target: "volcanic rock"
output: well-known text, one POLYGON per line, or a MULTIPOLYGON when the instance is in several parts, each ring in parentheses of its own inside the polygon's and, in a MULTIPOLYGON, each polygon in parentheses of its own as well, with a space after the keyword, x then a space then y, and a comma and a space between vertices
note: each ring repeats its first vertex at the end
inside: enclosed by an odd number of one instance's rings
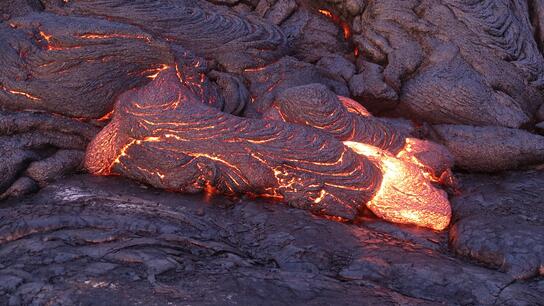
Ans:
POLYGON ((0 22, 2 19, 7 20, 13 17, 25 15, 32 12, 39 11, 42 9, 41 5, 39 0, 12 0, 10 1, 2 1, 0 4, 0 22))
POLYGON ((544 192, 544 172, 540 171, 505 174, 493 177, 475 176, 466 176, 463 180, 463 195, 453 200, 454 214, 454 219, 450 234, 450 243, 456 253, 508 273, 518 279, 525 279, 544 274, 544 202, 542 196, 544 192))
POLYGON ((267 66, 254 69, 246 69, 243 75, 250 83, 249 91, 254 97, 244 111, 244 116, 249 117, 260 117, 269 109, 277 95, 288 88, 315 83, 324 84, 334 92, 339 95, 348 96, 349 92, 343 79, 315 66, 295 59, 291 57, 285 57, 278 61, 267 66))
POLYGON ((14 110, 37 109, 74 117, 99 118, 112 110, 114 97, 131 87, 142 85, 149 80, 147 77, 157 72, 164 64, 169 65, 175 60, 167 45, 157 41, 151 36, 132 26, 101 20, 79 17, 63 17, 41 12, 10 20, 9 25, 0 24, 0 62, 3 68, 0 74, 0 105, 5 108, 14 110))
POLYGON ((402 132, 374 117, 350 113, 346 107, 342 104, 336 95, 325 86, 320 84, 311 84, 302 86, 289 88, 281 93, 277 98, 273 105, 279 112, 281 117, 287 122, 295 123, 301 125, 307 125, 326 132, 343 141, 353 141, 369 144, 390 152, 396 154, 404 147, 406 136, 402 132))
POLYGON ((35 184, 30 182, 28 175, 43 184, 54 179, 67 172, 72 172, 82 161, 83 153, 88 143, 98 132, 98 128, 90 124, 54 115, 42 113, 20 112, 15 113, 5 112, 0 112, 0 168, 2 175, 0 179, 0 199, 12 195, 18 195, 35 189, 35 184), (25 175, 25 170, 29 171, 25 175))
POLYGON ((497 127, 478 127, 462 125, 436 125, 432 128, 439 134, 435 140, 446 146, 453 155, 455 159, 455 165, 461 169, 473 171, 494 172, 517 168, 544 162, 544 137, 539 135, 533 134, 523 130, 497 127))
POLYGON ((257 67, 277 60, 287 52, 287 41, 282 31, 274 25, 252 14, 241 16, 231 10, 220 6, 216 6, 204 1, 187 0, 179 1, 157 0, 146 1, 120 0, 106 0, 102 1, 90 0, 64 2, 53 0, 44 0, 45 10, 60 14, 74 14, 88 16, 133 24, 158 37, 189 50, 200 56, 217 61, 227 71, 240 73, 244 68, 257 67))
POLYGON ((283 22, 290 16, 294 13, 298 6, 297 2, 294 0, 260 0, 256 6, 255 12, 268 21, 276 25, 279 25, 283 22))
POLYGON ((543 120, 544 122, 544 103, 539 109, 536 115, 536 116, 538 120, 543 120))
POLYGON ((544 121, 542 122, 541 122, 535 125, 535 128, 538 133, 542 135, 544 135, 544 121))
MULTIPOLYGON (((544 305, 544 235, 542 217, 544 138, 521 128, 542 133, 544 117, 544 3, 539 0, 503 0, 315 0, 8 0, 0 1, 0 305, 203 304, 278 305, 290 304, 395 305, 544 305), (442 206, 442 221, 454 218, 445 232, 389 223, 377 217, 390 217, 419 200, 421 208, 442 206), (526 168, 530 171, 487 174, 456 173, 460 185, 449 184, 453 206, 450 212, 440 173, 451 174, 450 152, 427 138, 443 143, 453 154, 459 170, 489 172, 526 168), (87 167, 94 173, 125 176, 167 190, 159 190, 117 177, 78 176, 85 150, 98 133, 87 152, 87 167), (386 160, 397 166, 406 171, 386 171, 386 160), (200 192, 204 195, 184 195, 168 191, 200 192), (376 199, 385 199, 379 210, 372 206, 376 199), (422 190, 438 196, 430 202, 422 190), (414 179, 423 184, 407 188, 414 179), (369 142, 385 149, 350 140, 369 142)), ((409 222, 441 230, 447 226, 414 209, 408 214, 422 222, 409 222)))
POLYGON ((379 65, 365 61, 361 61, 360 73, 355 75, 349 82, 349 86, 351 94, 366 107, 371 111, 378 114, 388 110, 394 109, 398 103, 398 96, 395 90, 386 83, 383 78, 383 67, 379 65))
POLYGON ((381 174, 376 165, 364 157, 358 155, 332 137, 309 128, 277 121, 269 121, 236 117, 207 106, 180 84, 176 72, 172 69, 160 74, 156 80, 141 89, 129 91, 119 97, 112 120, 89 145, 86 157, 86 167, 91 173, 104 175, 119 174, 165 189, 183 192, 200 192, 212 188, 223 194, 252 194, 258 196, 278 198, 296 207, 308 209, 317 213, 350 219, 354 218, 362 207, 374 194, 381 181, 381 174), (156 158, 159 151, 162 158, 156 158))
POLYGON ((318 13, 317 9, 313 11, 305 8, 298 10, 288 19, 281 25, 281 29, 286 33, 293 48, 294 52, 293 56, 300 60, 311 63, 315 63, 325 56, 330 56, 338 53, 351 54, 352 50, 349 45, 345 40, 343 29, 329 17, 318 13))
POLYGON ((544 79, 544 61, 533 36, 529 19, 527 2, 518 0, 512 2, 491 0, 472 2, 448 0, 438 3, 434 1, 403 1, 381 0, 368 2, 360 18, 355 18, 353 22, 360 22, 361 26, 353 24, 355 42, 366 58, 372 62, 383 66, 383 79, 400 97, 400 104, 397 113, 410 113, 415 117, 434 123, 444 123, 482 125, 498 125, 508 127, 518 127, 528 122, 543 99, 541 90, 544 79))
POLYGON ((4 203, 0 211, 0 279, 9 281, 1 288, 0 303, 16 300, 24 304, 55 302, 60 304, 87 303, 144 303, 148 305, 230 303, 274 305, 285 303, 301 303, 361 305, 370 304, 407 304, 432 305, 444 303, 492 305, 541 304, 544 291, 536 280, 519 284, 512 276, 451 257, 448 251, 446 238, 439 234, 405 227, 406 236, 386 234, 384 226, 379 230, 327 220, 280 204, 231 200, 220 197, 191 196, 139 188, 136 184, 119 178, 76 176, 51 185, 34 196, 22 201, 4 203))
POLYGON ((341 76, 347 83, 355 73, 355 65, 344 57, 337 55, 332 55, 330 56, 324 56, 318 61, 316 65, 321 68, 325 70, 331 74, 341 76))

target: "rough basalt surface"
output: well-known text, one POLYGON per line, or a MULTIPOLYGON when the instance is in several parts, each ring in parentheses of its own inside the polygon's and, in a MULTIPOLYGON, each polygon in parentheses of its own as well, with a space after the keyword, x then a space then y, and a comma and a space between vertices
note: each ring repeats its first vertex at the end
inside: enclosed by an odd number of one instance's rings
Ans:
POLYGON ((278 61, 262 67, 252 68, 244 70, 243 76, 249 81, 249 90, 252 95, 251 100, 248 104, 244 112, 244 116, 249 117, 260 118, 265 112, 269 110, 277 96, 282 92, 290 88, 305 85, 318 83, 326 86, 337 94, 342 95, 349 95, 348 89, 341 78, 331 74, 325 70, 292 57, 285 57, 278 61))
POLYGON ((495 172, 526 167, 544 162, 544 136, 531 133, 524 130, 499 127, 480 127, 460 125, 437 125, 432 128, 436 131, 436 140, 445 145, 454 156, 456 166, 461 169, 480 172, 495 172))
POLYGON ((497 1, 493 0, 475 1, 444 0, 440 1, 396 1, 392 0, 360 1, 318 1, 352 23, 353 41, 363 56, 357 61, 361 74, 369 80, 360 80, 351 85, 353 95, 364 98, 361 102, 369 106, 372 111, 410 113, 429 122, 438 123, 482 125, 499 125, 509 127, 518 127, 530 121, 536 109, 542 102, 542 93, 544 60, 538 46, 541 42, 540 34, 541 6, 538 1, 497 1), (359 85, 371 82, 374 86, 359 85))
MULTIPOLYGON (((128 305, 143 303, 148 305, 177 304, 258 304, 269 305, 292 304, 399 305, 475 304, 484 305, 538 305, 544 303, 542 280, 520 281, 507 274, 456 258, 448 251, 446 235, 414 228, 394 226, 369 217, 360 225, 341 223, 316 217, 305 211, 289 208, 281 204, 226 199, 221 197, 188 196, 140 187, 124 179, 77 176, 49 186, 36 195, 22 201, 5 202, 0 209, 0 302, 4 304, 49 304, 70 305, 76 303, 95 305, 114 303, 128 305)), ((530 183, 533 175, 519 174, 520 184, 530 183)), ((535 198, 533 193, 522 191, 517 193, 518 199, 535 198)), ((534 233, 524 233, 519 239, 529 238, 534 233)), ((505 191, 501 197, 509 197, 509 191, 505 191)))
POLYGON ((268 23, 253 15, 241 16, 233 11, 222 7, 214 6, 204 1, 186 0, 179 1, 157 0, 146 1, 142 0, 135 1, 129 0, 100 0, 68 1, 44 0, 46 10, 62 14, 72 14, 89 16, 123 22, 136 25, 155 35, 209 59, 215 60, 225 69, 230 72, 240 72, 244 68, 260 66, 278 59, 287 52, 287 42, 284 34, 275 25, 268 23))
POLYGON ((98 118, 112 110, 114 98, 129 88, 143 85, 148 80, 147 76, 154 74, 164 64, 171 64, 175 61, 167 45, 157 42, 153 37, 133 26, 106 21, 79 17, 60 17, 52 14, 40 13, 12 19, 7 23, 0 24, 1 55, 0 62, 3 68, 0 74, 0 102, 2 107, 13 110, 30 109, 38 109, 73 117, 98 118))
POLYGON ((2 176, 0 180, 0 199, 24 194, 31 191, 35 191, 39 186, 43 187, 48 183, 66 174, 70 174, 77 170, 81 170, 83 165, 83 156, 87 145, 98 132, 98 128, 90 124, 56 115, 28 112, 0 112, 0 172, 2 176))
POLYGON ((359 113, 351 113, 334 93, 321 84, 312 84, 306 86, 294 87, 283 91, 277 98, 272 107, 271 111, 277 111, 280 118, 288 122, 301 125, 306 125, 330 134, 341 141, 352 141, 366 143, 396 154, 405 146, 406 134, 370 115, 364 116, 359 113))
POLYGON ((542 196, 544 192, 544 175, 543 170, 524 173, 517 173, 498 175, 493 177, 477 176, 467 176, 463 181, 463 195, 453 200, 454 212, 454 219, 450 233, 450 243, 457 254, 468 257, 505 272, 518 279, 527 279, 532 277, 544 275, 544 200, 542 196))

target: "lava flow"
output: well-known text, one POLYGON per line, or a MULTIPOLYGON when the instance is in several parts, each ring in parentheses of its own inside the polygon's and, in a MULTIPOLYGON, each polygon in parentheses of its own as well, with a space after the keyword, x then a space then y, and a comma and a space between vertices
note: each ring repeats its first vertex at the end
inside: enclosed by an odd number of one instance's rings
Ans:
POLYGON ((371 159, 376 162, 381 170, 383 177, 381 185, 372 199, 366 205, 377 216, 392 222, 414 224, 438 230, 442 230, 448 226, 451 216, 451 210, 447 196, 445 192, 433 186, 430 181, 424 174, 417 165, 399 159, 387 152, 371 145, 348 141, 343 143, 358 153, 371 159))
POLYGON ((453 165, 453 158, 446 148, 436 143, 409 137, 402 131, 373 116, 360 104, 349 98, 338 96, 323 85, 317 84, 289 88, 280 94, 269 111, 263 117, 270 120, 279 120, 291 123, 309 126, 333 136, 341 141, 348 141, 368 144, 390 153, 398 158, 417 165, 423 172, 426 177, 436 182, 448 181, 449 170, 453 165))
POLYGON ((227 114, 206 105, 179 78, 174 68, 162 72, 145 87, 129 91, 120 96, 115 107, 112 120, 91 143, 86 154, 86 167, 93 173, 103 175, 119 174, 148 183, 159 188, 184 192, 201 192, 212 187, 222 194, 248 194, 278 199, 295 206, 321 214, 353 219, 366 202, 370 200, 381 181, 381 175, 377 166, 363 157, 358 155, 339 141, 308 128, 282 122, 243 118, 227 114))
MULTIPOLYGON (((115 107, 112 120, 91 143, 86 154, 85 165, 90 172, 101 175, 123 175, 164 189, 182 192, 200 192, 210 190, 224 194, 245 194, 273 198, 318 214, 345 219, 354 219, 366 205, 380 217, 393 222, 415 224, 441 230, 450 222, 449 206, 445 195, 432 186, 415 165, 384 155, 371 154, 351 144, 346 145, 334 137, 310 127, 275 120, 242 118, 227 114, 206 105, 179 76, 174 68, 159 72, 157 77, 144 87, 126 92, 119 97, 115 107), (414 195, 408 191, 418 191, 414 195), (390 196, 396 197, 390 202, 390 196)), ((377 141, 386 146, 392 141, 377 141)))

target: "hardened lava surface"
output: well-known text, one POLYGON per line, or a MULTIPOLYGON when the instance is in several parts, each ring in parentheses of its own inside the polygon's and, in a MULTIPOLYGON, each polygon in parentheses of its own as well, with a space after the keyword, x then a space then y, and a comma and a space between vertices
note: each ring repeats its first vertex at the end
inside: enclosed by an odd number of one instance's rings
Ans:
POLYGON ((112 109, 114 97, 132 87, 142 85, 165 64, 172 64, 174 60, 167 45, 159 42, 137 28, 129 25, 81 17, 61 17, 45 13, 34 13, 23 17, 15 18, 6 23, 0 24, 0 63, 3 68, 0 74, 0 103, 3 108, 14 110, 37 109, 73 117, 100 118, 112 109))
POLYGON ((287 53, 287 41, 285 35, 275 25, 268 23, 253 15, 248 14, 243 17, 231 10, 212 5, 204 1, 137 0, 116 0, 50 1, 43 1, 47 11, 63 14, 74 14, 107 19, 136 25, 145 30, 172 43, 193 51, 198 55, 215 60, 230 72, 238 72, 243 68, 261 66, 278 59, 287 53))
POLYGON ((505 173, 492 176, 474 175, 466 175, 462 177, 463 187, 463 194, 452 201, 454 216, 449 238, 453 249, 461 256, 467 257, 505 272, 518 279, 528 279, 544 275, 544 224, 543 220, 544 212, 544 200, 542 196, 544 192, 544 170, 533 171, 522 173, 505 173))
POLYGON ((116 105, 113 119, 90 144, 86 159, 86 166, 92 173, 104 175, 119 174, 149 183, 156 187, 183 192, 216 191, 226 194, 252 194, 258 196, 276 198, 297 207, 308 209, 317 213, 353 219, 364 204, 370 200, 381 183, 381 172, 375 165, 364 157, 358 155, 334 138, 309 128, 280 122, 236 117, 204 105, 181 84, 178 78, 180 73, 172 69, 162 73, 152 82, 143 88, 130 91, 122 95, 116 105))
POLYGON ((308 212, 277 204, 194 195, 186 195, 145 188, 125 179, 82 175, 60 181, 23 200, 6 202, 0 208, 0 304, 25 305, 119 304, 174 305, 245 304, 280 305, 284 304, 407 305, 471 304, 486 305, 537 305, 542 303, 543 289, 541 280, 522 282, 507 274, 452 257, 444 234, 368 220, 361 225, 345 224, 316 217, 308 212))
POLYGON ((369 0, 212 0, 0 0, 0 278, 0 304, 13 305, 163 305, 167 304, 310 305, 544 305, 544 282, 542 278, 542 165, 544 156, 544 123, 543 86, 544 2, 535 0, 369 0), (91 140, 98 172, 129 177, 147 183, 143 186, 120 177, 74 176, 83 171, 85 151, 91 140), (450 191, 452 224, 441 232, 387 222, 403 214, 402 222, 443 229, 450 217, 449 203, 438 185, 450 191), (484 174, 457 173, 458 185, 448 177, 453 159, 457 170, 487 172, 532 168, 523 172, 484 174), (177 69, 177 83, 162 80, 164 88, 156 87, 160 73, 177 69), (289 103, 289 117, 279 117, 280 101, 289 103), (441 223, 428 217, 443 203, 441 223), (113 112, 114 102, 134 98, 139 104, 125 103, 113 112), (205 192, 201 196, 167 191, 205 192), (354 219, 323 218, 322 213, 354 219), (315 212, 290 208, 280 201, 315 212), (438 196, 427 202, 421 194, 438 196), (364 143, 375 140, 381 149, 364 143), (365 186, 365 191, 351 190, 355 186, 365 186), (359 132, 362 126, 374 136, 359 132))

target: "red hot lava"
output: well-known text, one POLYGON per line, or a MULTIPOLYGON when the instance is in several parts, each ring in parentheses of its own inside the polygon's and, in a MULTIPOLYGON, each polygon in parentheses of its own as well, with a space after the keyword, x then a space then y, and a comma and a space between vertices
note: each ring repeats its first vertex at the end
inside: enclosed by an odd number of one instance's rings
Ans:
POLYGON ((399 159, 378 147, 357 142, 343 142, 313 128, 279 121, 242 118, 227 114, 206 105, 183 83, 174 69, 166 69, 145 87, 127 92, 118 99, 111 121, 91 143, 86 154, 86 167, 93 173, 103 175, 119 174, 148 183, 156 187, 183 192, 197 192, 212 190, 225 194, 248 194, 275 198, 296 207, 307 209, 319 214, 353 220, 365 205, 380 217, 393 222, 414 224, 440 230, 448 225, 451 213, 445 193, 436 189, 415 165, 399 159))
MULTIPOLYGON (((341 27, 343 35, 343 38, 347 41, 351 40, 352 35, 351 28, 349 24, 341 18, 330 11, 325 9, 319 9, 318 12, 323 15, 325 16, 341 27)), ((355 47, 353 52, 354 52, 355 57, 358 57, 360 52, 358 48, 359 47, 355 47)))

